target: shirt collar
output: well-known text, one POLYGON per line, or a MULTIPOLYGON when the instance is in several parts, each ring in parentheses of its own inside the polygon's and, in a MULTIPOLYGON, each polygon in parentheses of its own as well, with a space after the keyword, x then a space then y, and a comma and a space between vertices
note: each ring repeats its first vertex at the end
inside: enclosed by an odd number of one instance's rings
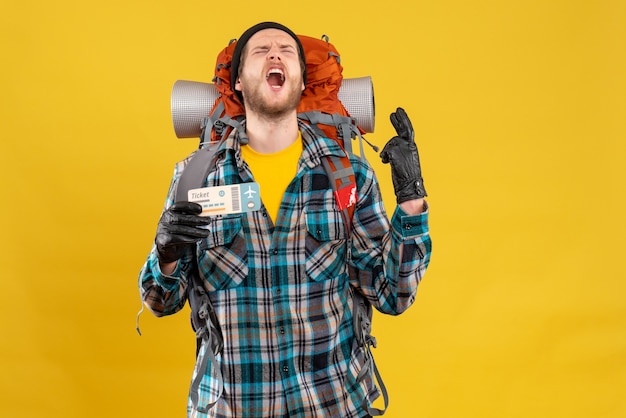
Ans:
POLYGON ((321 164, 321 158, 329 156, 335 156, 342 157, 346 156, 346 152, 342 149, 337 140, 331 139, 321 135, 316 134, 312 128, 306 124, 301 122, 299 125, 302 134, 303 144, 303 153, 299 163, 299 170, 303 166, 307 166, 312 169, 321 164))

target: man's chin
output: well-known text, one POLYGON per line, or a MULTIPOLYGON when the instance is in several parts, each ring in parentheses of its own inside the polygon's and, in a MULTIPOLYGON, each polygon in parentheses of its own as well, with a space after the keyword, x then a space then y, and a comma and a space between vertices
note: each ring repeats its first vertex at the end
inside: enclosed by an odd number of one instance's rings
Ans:
POLYGON ((243 100, 246 105, 246 110, 250 110, 269 117, 281 117, 295 112, 300 101, 300 95, 296 95, 292 94, 286 95, 287 91, 283 90, 279 92, 273 92, 278 94, 270 94, 262 98, 258 98, 261 100, 256 100, 257 98, 250 98, 243 100))

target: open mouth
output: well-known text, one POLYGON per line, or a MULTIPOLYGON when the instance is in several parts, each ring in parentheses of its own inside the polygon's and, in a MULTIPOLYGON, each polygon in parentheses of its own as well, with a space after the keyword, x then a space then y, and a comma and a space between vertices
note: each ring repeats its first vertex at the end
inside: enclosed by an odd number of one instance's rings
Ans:
POLYGON ((284 74, 282 70, 278 68, 274 68, 270 69, 266 76, 266 80, 267 80, 271 87, 277 89, 283 86, 285 79, 284 74))

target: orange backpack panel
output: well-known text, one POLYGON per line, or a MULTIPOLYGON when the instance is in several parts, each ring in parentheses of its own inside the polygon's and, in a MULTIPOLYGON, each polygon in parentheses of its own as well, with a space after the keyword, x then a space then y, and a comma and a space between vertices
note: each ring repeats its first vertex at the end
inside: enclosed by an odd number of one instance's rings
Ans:
MULTIPOLYGON (((330 115, 338 115, 344 117, 351 117, 338 96, 343 78, 339 52, 325 37, 318 39, 302 35, 298 36, 305 52, 307 82, 297 109, 298 114, 306 114, 310 112, 320 112, 330 115)), ((231 78, 231 64, 236 40, 232 40, 217 56, 213 81, 220 95, 215 102, 210 117, 214 122, 225 116, 235 119, 241 119, 245 114, 245 110, 234 92, 230 83, 231 78)), ((337 132, 337 127, 329 121, 329 123, 316 123, 317 127, 322 130, 327 137, 337 140, 343 148, 343 136, 337 132)), ((218 140, 222 134, 211 127, 211 141, 218 140)), ((366 132, 354 124, 362 135, 366 132)))

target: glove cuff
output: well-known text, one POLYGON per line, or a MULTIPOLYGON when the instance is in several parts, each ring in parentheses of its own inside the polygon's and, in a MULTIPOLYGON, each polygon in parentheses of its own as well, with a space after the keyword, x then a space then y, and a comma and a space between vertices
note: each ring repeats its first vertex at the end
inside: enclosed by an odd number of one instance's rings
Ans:
POLYGON ((174 245, 170 245, 164 246, 156 244, 156 249, 157 257, 160 262, 165 264, 170 263, 177 261, 181 258, 184 248, 178 248, 181 246, 174 245))
POLYGON ((396 199, 398 204, 411 200, 423 198, 427 196, 426 191, 424 187, 422 178, 418 178, 420 179, 407 181, 405 184, 395 189, 396 195, 396 199))

